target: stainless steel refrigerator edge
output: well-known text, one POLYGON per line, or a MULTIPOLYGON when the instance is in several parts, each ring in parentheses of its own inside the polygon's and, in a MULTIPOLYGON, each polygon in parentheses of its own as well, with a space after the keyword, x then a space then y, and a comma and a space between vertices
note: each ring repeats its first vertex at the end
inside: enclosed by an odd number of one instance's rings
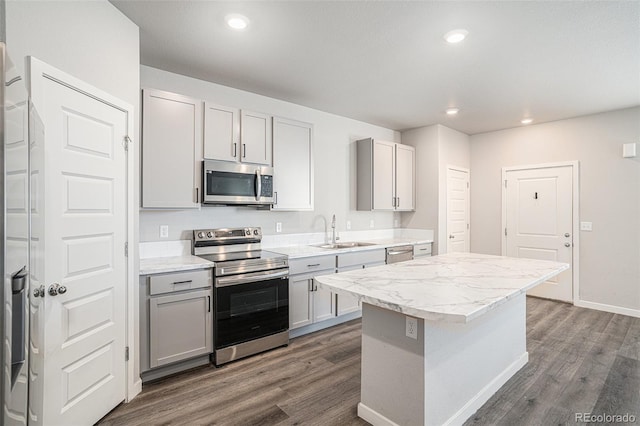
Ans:
POLYGON ((2 406, 1 424, 10 425, 26 425, 28 409, 28 372, 29 350, 28 346, 29 314, 29 277, 27 272, 29 261, 29 163, 28 136, 28 99, 24 78, 18 74, 7 52, 5 27, 5 1, 0 0, 0 135, 3 145, 0 155, 0 187, 2 191, 2 207, 0 211, 2 226, 0 250, 0 270, 4 278, 4 287, 0 295, 3 312, 0 316, 3 348, 0 352, 2 369, 2 382, 0 387, 2 406))

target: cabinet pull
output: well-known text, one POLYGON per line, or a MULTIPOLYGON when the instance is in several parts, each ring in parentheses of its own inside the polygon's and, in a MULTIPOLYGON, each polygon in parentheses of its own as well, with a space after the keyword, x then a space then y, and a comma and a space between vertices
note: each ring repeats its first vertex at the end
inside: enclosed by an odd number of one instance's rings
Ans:
POLYGON ((308 264, 307 267, 315 267, 320 266, 320 263, 315 263, 317 264, 308 264))
POLYGON ((396 205, 396 198, 394 197, 392 197, 392 206, 395 207, 396 205))
POLYGON ((276 205, 278 204, 277 197, 277 191, 274 191, 274 204, 276 205))
POLYGON ((173 285, 184 284, 190 283, 193 281, 191 280, 187 280, 183 281, 179 281, 173 282, 173 285))
POLYGON ((208 312, 211 312, 211 296, 208 295, 207 297, 208 301, 208 312))
POLYGON ((313 292, 314 291, 313 288, 313 279, 310 279, 308 283, 309 284, 308 286, 308 290, 309 292, 313 292))
POLYGON ((400 199, 398 196, 396 199, 396 207, 400 207, 400 199))
POLYGON ((242 157, 245 158, 246 158, 246 144, 242 144, 243 149, 243 153, 242 157))
POLYGON ((237 143, 233 143, 233 156, 234 158, 237 157, 237 143))
POLYGON ((195 188, 195 202, 196 204, 199 203, 199 188, 195 188))

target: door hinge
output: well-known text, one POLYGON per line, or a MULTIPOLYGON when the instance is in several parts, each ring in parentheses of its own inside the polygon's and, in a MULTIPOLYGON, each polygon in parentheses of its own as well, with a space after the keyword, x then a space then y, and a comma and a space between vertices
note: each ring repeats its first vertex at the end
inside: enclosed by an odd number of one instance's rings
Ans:
POLYGON ((129 144, 133 142, 132 141, 131 138, 127 135, 125 135, 123 139, 123 146, 126 152, 127 151, 128 151, 129 144))
POLYGON ((468 190, 470 187, 470 183, 468 182, 466 182, 466 186, 468 190))
POLYGON ((467 230, 471 229, 470 228, 470 224, 468 222, 467 224, 467 230))
POLYGON ((504 235, 507 236, 507 228, 505 227, 504 231, 504 235))
POLYGON ((507 181, 505 178, 504 183, 504 187, 507 188, 507 181))
POLYGON ((125 347, 125 361, 129 361, 129 347, 127 347, 129 346, 125 347))
POLYGON ((125 242, 124 249, 125 258, 126 257, 128 257, 128 242, 125 242))

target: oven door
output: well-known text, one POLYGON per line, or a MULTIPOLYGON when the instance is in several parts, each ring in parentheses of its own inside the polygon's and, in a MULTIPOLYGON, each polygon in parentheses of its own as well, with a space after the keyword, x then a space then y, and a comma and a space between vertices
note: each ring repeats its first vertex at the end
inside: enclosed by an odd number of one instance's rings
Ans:
POLYGON ((215 330, 214 334, 215 348, 218 349, 288 330, 289 316, 288 286, 289 280, 287 268, 279 270, 245 274, 215 278, 215 308, 214 312, 215 330))

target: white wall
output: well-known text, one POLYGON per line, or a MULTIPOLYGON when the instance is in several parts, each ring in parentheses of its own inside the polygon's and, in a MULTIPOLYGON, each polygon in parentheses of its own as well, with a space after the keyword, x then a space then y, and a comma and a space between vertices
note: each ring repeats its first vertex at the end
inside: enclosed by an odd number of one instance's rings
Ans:
POLYGON ((632 314, 640 314, 640 160, 622 158, 622 143, 640 142, 640 107, 471 136, 471 165, 473 180, 471 194, 472 252, 495 254, 501 254, 501 167, 575 160, 580 161, 580 204, 579 209, 580 220, 593 222, 593 231, 580 233, 579 297, 581 301, 632 310, 632 314))
POLYGON ((470 169, 470 155, 469 136, 465 134, 438 124, 402 132, 402 142, 416 148, 416 169, 417 176, 416 189, 417 199, 415 212, 402 213, 402 226, 410 228, 435 229, 434 253, 445 253, 447 232, 446 225, 446 190, 447 166, 455 166, 470 169))
POLYGON ((338 230, 346 230, 346 220, 351 220, 352 230, 369 229, 370 220, 374 220, 374 227, 378 229, 394 227, 394 217, 400 218, 398 214, 387 212, 356 212, 356 154, 354 141, 367 137, 371 137, 400 142, 400 134, 391 130, 271 98, 145 66, 141 66, 141 86, 174 92, 199 99, 312 123, 314 127, 315 212, 282 212, 260 211, 249 208, 225 207, 204 207, 199 210, 167 211, 141 210, 140 215, 140 241, 159 241, 159 225, 169 225, 169 240, 189 239, 193 229, 235 226, 262 226, 264 234, 275 234, 275 222, 283 222, 283 233, 323 231, 325 227, 325 218, 330 223, 332 213, 337 215, 338 230))

